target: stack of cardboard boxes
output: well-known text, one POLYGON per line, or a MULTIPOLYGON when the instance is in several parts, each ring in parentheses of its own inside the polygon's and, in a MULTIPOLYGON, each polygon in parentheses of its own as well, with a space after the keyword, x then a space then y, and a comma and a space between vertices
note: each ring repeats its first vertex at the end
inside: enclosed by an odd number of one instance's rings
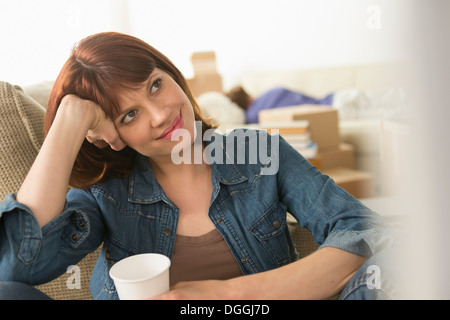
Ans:
MULTIPOLYGON (((373 175, 365 171, 355 170, 354 149, 352 145, 340 142, 338 115, 337 110, 324 106, 308 105, 262 110, 259 114, 259 126, 268 129, 280 129, 279 133, 286 136, 290 134, 287 123, 303 121, 308 124, 308 129, 311 133, 312 141, 316 144, 317 150, 310 148, 303 149, 301 153, 313 164, 325 174, 331 177, 339 185, 357 198, 367 198, 375 196, 375 185, 373 175), (274 124, 279 122, 279 126, 274 124)), ((194 96, 210 91, 223 92, 222 78, 217 70, 215 53, 211 51, 195 52, 190 56, 194 72, 194 77, 186 80, 194 96)), ((291 143, 304 144, 303 140, 298 142, 299 134, 305 131, 297 132, 304 129, 297 127, 296 138, 285 139, 291 143)))
POLYGON ((194 52, 191 56, 191 62, 193 67, 194 73, 194 77, 190 79, 187 79, 188 84, 194 96, 198 96, 203 93, 210 91, 222 92, 223 88, 222 79, 220 75, 217 70, 216 63, 216 54, 212 51, 207 51, 203 52, 194 52))
POLYGON ((307 159, 309 159, 311 162, 316 161, 318 149, 317 144, 313 141, 311 132, 309 122, 305 120, 301 121, 296 121, 281 123, 263 123, 256 128, 267 130, 270 134, 274 134, 275 132, 279 134, 295 149, 307 159))
POLYGON ((353 146, 340 141, 338 114, 337 110, 326 106, 307 105, 280 108, 263 110, 259 112, 259 122, 260 126, 265 127, 267 123, 275 129, 276 125, 274 123, 284 123, 295 121, 308 121, 313 141, 318 145, 318 151, 316 156, 308 160, 325 174, 329 176, 339 185, 357 198, 369 198, 375 196, 375 186, 373 174, 355 169, 354 152, 353 146))

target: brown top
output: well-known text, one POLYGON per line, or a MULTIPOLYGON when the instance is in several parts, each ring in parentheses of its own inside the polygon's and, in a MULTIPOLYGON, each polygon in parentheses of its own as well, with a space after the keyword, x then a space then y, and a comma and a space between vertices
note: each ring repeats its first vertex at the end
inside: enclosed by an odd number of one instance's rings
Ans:
POLYGON ((209 280, 208 279, 224 280, 243 275, 242 272, 224 239, 217 229, 215 229, 205 234, 197 237, 176 235, 175 247, 173 253, 170 270, 170 284, 171 286, 180 281, 209 280))

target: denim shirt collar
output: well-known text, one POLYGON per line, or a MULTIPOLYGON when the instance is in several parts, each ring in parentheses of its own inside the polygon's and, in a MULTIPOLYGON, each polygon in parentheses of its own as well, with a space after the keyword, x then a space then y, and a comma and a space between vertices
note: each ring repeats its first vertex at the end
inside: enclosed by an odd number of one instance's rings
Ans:
MULTIPOLYGON (((148 204, 160 201, 171 202, 166 196, 162 188, 159 184, 151 168, 147 157, 139 154, 136 157, 136 163, 135 168, 129 178, 128 191, 128 201, 132 203, 148 204)), ((227 185, 234 185, 248 180, 247 176, 237 164, 220 164, 212 163, 211 166, 212 181, 214 186, 217 186, 217 182, 227 185)))
POLYGON ((128 191, 128 201, 132 203, 148 204, 156 202, 162 200, 166 200, 162 189, 156 179, 150 166, 148 162, 148 158, 142 155, 137 154, 135 167, 129 178, 128 191))

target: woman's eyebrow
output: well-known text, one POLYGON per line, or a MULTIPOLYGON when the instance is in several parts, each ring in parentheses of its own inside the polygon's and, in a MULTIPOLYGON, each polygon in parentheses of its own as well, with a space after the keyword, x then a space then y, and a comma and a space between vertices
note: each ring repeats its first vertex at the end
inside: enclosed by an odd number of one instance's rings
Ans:
POLYGON ((137 107, 128 107, 130 108, 122 109, 121 109, 119 113, 116 118, 116 119, 122 116, 127 114, 136 108, 137 107))
POLYGON ((133 110, 136 109, 136 106, 134 102, 133 102, 128 106, 124 106, 125 104, 125 102, 122 102, 119 107, 118 113, 116 115, 115 120, 119 120, 120 119, 127 114, 133 110))
MULTIPOLYGON (((147 92, 150 89, 153 84, 153 80, 158 77, 161 76, 156 72, 158 71, 155 71, 150 74, 150 75, 143 86, 139 89, 136 90, 142 90, 144 87, 147 92)), ((120 108, 118 115, 117 115, 116 119, 127 114, 131 111, 137 108, 135 107, 137 106, 132 105, 131 106, 123 108, 120 108)))

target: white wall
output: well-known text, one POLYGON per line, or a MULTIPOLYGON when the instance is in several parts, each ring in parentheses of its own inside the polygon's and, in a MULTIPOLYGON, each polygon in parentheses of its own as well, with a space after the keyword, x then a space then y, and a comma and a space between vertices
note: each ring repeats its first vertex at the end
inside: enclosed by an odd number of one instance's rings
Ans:
POLYGON ((97 0, 93 1, 85 0, 0 0, 0 80, 7 81, 16 84, 27 84, 45 80, 55 79, 64 62, 68 57, 73 46, 80 39, 92 33, 109 30, 112 26, 109 0, 97 0))
POLYGON ((142 38, 167 55, 182 71, 187 77, 193 76, 189 58, 193 51, 213 50, 217 53, 219 70, 224 76, 225 86, 234 85, 242 73, 251 71, 355 64, 395 60, 404 53, 404 26, 401 22, 407 11, 407 0, 372 0, 280 0, 276 1, 260 0, 157 0, 37 0, 0 0, 0 29, 2 40, 0 44, 0 79, 20 84, 55 78, 75 42, 92 33, 109 30, 114 30, 129 33, 142 38))
POLYGON ((218 66, 220 73, 224 76, 225 86, 233 85, 243 72, 279 69, 342 65, 377 62, 398 59, 404 52, 403 24, 401 22, 408 4, 404 1, 324 0, 281 0, 277 1, 265 0, 234 0, 222 1, 200 0, 183 1, 171 0, 159 1, 137 0, 128 0, 130 7, 130 20, 133 33, 149 42, 169 56, 188 76, 192 75, 189 59, 190 53, 196 50, 214 50, 218 57, 218 66))

